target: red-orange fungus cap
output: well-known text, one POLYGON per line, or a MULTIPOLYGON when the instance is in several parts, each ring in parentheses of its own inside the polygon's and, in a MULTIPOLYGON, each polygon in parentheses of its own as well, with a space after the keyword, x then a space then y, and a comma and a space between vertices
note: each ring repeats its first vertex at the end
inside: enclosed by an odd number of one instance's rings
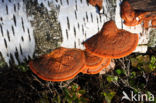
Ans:
POLYGON ((98 73, 109 65, 111 61, 111 58, 103 58, 103 60, 101 64, 97 67, 92 68, 88 67, 85 68, 82 72, 82 73, 87 74, 97 74, 98 73))
POLYGON ((62 48, 63 47, 56 49, 49 54, 43 56, 39 58, 32 61, 30 61, 29 66, 30 64, 30 69, 39 77, 44 80, 51 81, 63 81, 68 80, 73 78, 81 71, 85 68, 85 59, 84 52, 78 49, 72 49, 62 48))
POLYGON ((95 68, 99 66, 102 62, 103 60, 103 58, 96 56, 89 52, 85 51, 84 50, 86 64, 86 67, 95 68))
POLYGON ((121 29, 118 29, 115 24, 115 22, 111 20, 111 21, 106 22, 100 32, 95 35, 83 43, 85 44, 86 50, 92 53, 97 56, 103 57, 114 58, 120 58, 126 56, 130 54, 134 51, 137 46, 138 42, 139 39, 138 34, 134 34, 125 30, 121 29))

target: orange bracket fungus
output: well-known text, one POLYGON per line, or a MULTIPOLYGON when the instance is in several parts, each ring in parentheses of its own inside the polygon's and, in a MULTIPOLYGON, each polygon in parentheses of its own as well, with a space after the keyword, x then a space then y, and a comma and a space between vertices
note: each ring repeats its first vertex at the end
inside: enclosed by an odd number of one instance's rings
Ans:
POLYGON ((96 68, 97 67, 103 62, 103 58, 96 56, 89 52, 85 51, 84 50, 86 64, 86 67, 92 68, 96 68))
POLYGON ((156 15, 151 15, 153 16, 150 16, 144 19, 144 28, 147 29, 148 29, 149 25, 149 21, 151 20, 151 26, 152 28, 156 28, 156 15))
POLYGON ((61 48, 56 49, 49 54, 43 56, 39 58, 29 62, 30 68, 37 76, 44 80, 51 81, 63 81, 74 78, 75 76, 85 68, 85 61, 84 52, 82 50, 76 49, 69 49, 61 47, 61 48))
POLYGON ((152 27, 155 28, 156 28, 156 16, 154 20, 152 20, 152 27))
POLYGON ((103 58, 103 60, 101 64, 97 67, 92 68, 90 67, 85 67, 87 68, 83 70, 82 73, 87 74, 97 74, 98 73, 105 68, 110 64, 111 60, 110 58, 103 58))
POLYGON ((141 24, 141 23, 146 16, 147 15, 151 14, 149 13, 151 12, 145 12, 139 13, 135 12, 128 1, 123 1, 121 5, 121 16, 123 20, 124 18, 124 24, 128 26, 135 26, 139 24, 141 24))
POLYGON ((128 55, 134 51, 137 46, 139 37, 138 38, 138 34, 134 34, 125 30, 117 28, 115 22, 111 20, 111 21, 106 22, 102 28, 100 32, 99 32, 95 35, 84 42, 84 44, 86 48, 86 50, 92 53, 97 56, 103 57, 114 58, 120 58, 128 55))
POLYGON ((98 7, 99 11, 100 10, 102 9, 103 0, 88 0, 88 3, 94 6, 98 7))

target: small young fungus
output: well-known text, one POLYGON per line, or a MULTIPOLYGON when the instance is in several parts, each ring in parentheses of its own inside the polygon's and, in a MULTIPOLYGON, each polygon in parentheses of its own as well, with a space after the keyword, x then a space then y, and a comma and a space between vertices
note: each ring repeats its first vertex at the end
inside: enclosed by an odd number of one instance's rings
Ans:
POLYGON ((151 15, 153 16, 146 17, 144 20, 144 28, 147 29, 149 28, 149 22, 151 21, 151 26, 150 27, 152 28, 156 28, 156 15, 151 15))
POLYGON ((102 9, 103 0, 88 0, 88 3, 94 6, 98 7, 99 11, 100 10, 102 9))
POLYGON ((122 2, 121 7, 121 18, 124 19, 124 24, 128 26, 135 26, 139 24, 141 24, 141 23, 145 17, 151 13, 152 12, 138 12, 134 11, 129 2, 125 0, 125 1, 122 2))

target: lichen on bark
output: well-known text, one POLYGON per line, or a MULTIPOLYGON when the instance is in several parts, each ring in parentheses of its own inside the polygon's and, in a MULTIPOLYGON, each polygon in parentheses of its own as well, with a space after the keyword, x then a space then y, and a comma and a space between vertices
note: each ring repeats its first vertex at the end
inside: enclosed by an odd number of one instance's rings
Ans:
POLYGON ((60 46, 60 45, 62 41, 62 35, 60 25, 58 21, 57 20, 57 12, 56 8, 52 5, 48 4, 51 6, 51 10, 49 12, 45 6, 41 4, 36 3, 38 2, 32 2, 31 0, 27 0, 29 1, 26 1, 27 12, 29 16, 33 16, 33 20, 31 22, 33 27, 34 27, 33 31, 35 39, 36 46, 35 47, 35 56, 37 56, 37 57, 48 53, 60 46))
POLYGON ((153 47, 155 47, 156 45, 156 29, 152 29, 149 34, 150 38, 149 43, 148 41, 148 46, 153 47))

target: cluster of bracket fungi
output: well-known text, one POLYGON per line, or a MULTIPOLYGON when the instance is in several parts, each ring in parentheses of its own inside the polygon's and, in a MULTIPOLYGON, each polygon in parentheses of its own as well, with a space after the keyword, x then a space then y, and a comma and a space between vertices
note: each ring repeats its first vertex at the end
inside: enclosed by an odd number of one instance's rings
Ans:
MULTIPOLYGON (((139 38, 138 34, 135 34, 122 29, 118 29, 114 21, 110 20, 104 24, 101 30, 96 34, 87 40, 83 43, 86 48, 85 50, 76 49, 76 48, 71 49, 62 47, 56 49, 49 54, 44 55, 39 58, 36 59, 29 62, 30 69, 39 77, 44 80, 51 81, 63 81, 71 79, 75 77, 78 73, 91 74, 96 74, 107 67, 110 63, 112 59, 116 59, 124 57, 130 54, 134 51, 137 46, 139 39, 139 38)), ((156 17, 146 17, 150 12, 139 13, 139 14, 135 12, 127 1, 124 1, 121 5, 121 16, 124 20, 124 24, 128 26, 134 26, 139 24, 143 21, 146 22, 152 19, 153 27, 155 27, 156 17), (139 18, 139 20, 136 19, 139 18)), ((98 6, 100 10, 101 9, 103 0, 89 0, 89 3, 94 6, 98 6)), ((149 26, 144 26, 147 27, 149 26)))
POLYGON ((71 49, 62 47, 56 49, 49 54, 47 54, 41 57, 29 62, 30 67, 33 72, 39 77, 44 80, 51 81, 63 81, 68 80, 73 78, 79 73, 90 74, 94 74, 98 73, 103 69, 109 65, 111 61, 111 59, 115 59, 123 57, 128 55, 137 47, 138 41, 138 34, 134 34, 129 32, 122 29, 118 29, 115 24, 115 22, 111 20, 111 21, 106 22, 100 32, 99 32, 95 35, 86 41, 85 40, 84 44, 86 48, 85 50, 76 49, 76 48, 71 49))
POLYGON ((135 11, 131 6, 129 2, 125 0, 125 1, 122 2, 121 7, 121 16, 123 20, 124 18, 124 24, 128 26, 135 26, 139 24, 143 23, 143 27, 146 29, 150 28, 148 27, 155 28, 156 28, 156 14, 152 12, 142 11, 135 11), (149 26, 149 22, 151 21, 151 26, 149 26))

